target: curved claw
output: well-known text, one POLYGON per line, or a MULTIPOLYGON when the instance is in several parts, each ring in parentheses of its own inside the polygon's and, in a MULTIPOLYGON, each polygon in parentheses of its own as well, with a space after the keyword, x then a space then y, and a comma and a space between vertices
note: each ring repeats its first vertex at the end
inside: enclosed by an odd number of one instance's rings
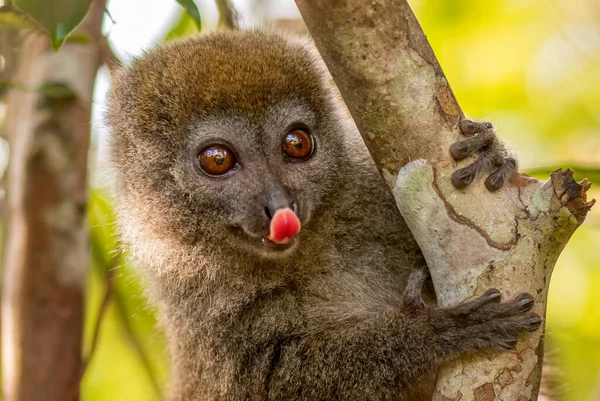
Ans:
POLYGON ((538 314, 534 313, 529 313, 523 320, 523 329, 529 332, 534 332, 538 330, 542 324, 542 319, 538 314))
POLYGON ((493 126, 490 122, 482 121, 475 121, 464 119, 459 122, 459 127, 462 134, 466 136, 472 136, 478 133, 489 131, 493 131, 493 126))
POLYGON ((504 175, 500 172, 500 169, 488 176, 486 180, 485 181, 485 185, 487 189, 491 192, 494 192, 498 190, 502 187, 506 180, 504 175))
POLYGON ((518 342, 518 340, 516 336, 510 336, 506 338, 498 339, 496 342, 499 347, 503 349, 511 351, 515 350, 518 342))
POLYGON ((468 315, 488 304, 496 303, 500 303, 501 299, 501 294, 499 290, 493 288, 488 290, 478 298, 472 301, 461 304, 456 307, 456 311, 458 315, 468 315))
POLYGON ((528 293, 520 293, 513 301, 516 307, 515 313, 524 313, 529 311, 533 308, 534 304, 534 300, 533 296, 528 293))

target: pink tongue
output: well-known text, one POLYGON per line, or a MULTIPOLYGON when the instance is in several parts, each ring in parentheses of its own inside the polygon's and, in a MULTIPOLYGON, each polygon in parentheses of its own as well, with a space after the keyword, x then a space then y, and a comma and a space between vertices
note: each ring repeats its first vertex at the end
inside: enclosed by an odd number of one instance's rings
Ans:
POLYGON ((284 244, 288 242, 297 234, 300 232, 301 226, 300 221, 294 212, 289 208, 277 209, 272 219, 270 225, 270 232, 267 239, 277 244, 284 244))

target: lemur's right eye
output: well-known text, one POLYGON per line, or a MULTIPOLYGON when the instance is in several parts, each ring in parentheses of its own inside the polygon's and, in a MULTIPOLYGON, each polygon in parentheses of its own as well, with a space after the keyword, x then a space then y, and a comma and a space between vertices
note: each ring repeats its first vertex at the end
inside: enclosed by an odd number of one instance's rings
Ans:
POLYGON ((230 171, 237 165, 237 161, 234 152, 226 146, 219 144, 211 145, 201 150, 198 156, 198 162, 203 171, 209 175, 216 176, 222 175, 230 171))

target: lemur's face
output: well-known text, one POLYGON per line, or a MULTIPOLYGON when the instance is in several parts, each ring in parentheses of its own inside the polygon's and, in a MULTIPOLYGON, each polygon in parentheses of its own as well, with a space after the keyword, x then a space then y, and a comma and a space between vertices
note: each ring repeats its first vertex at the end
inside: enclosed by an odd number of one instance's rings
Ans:
POLYGON ((332 114, 332 95, 324 84, 324 75, 313 55, 304 47, 276 36, 239 33, 229 36, 203 36, 187 42, 180 52, 158 50, 136 63, 145 63, 144 69, 152 74, 136 74, 136 64, 122 76, 112 97, 124 96, 119 89, 125 87, 136 94, 132 99, 120 100, 129 110, 119 111, 128 121, 127 137, 121 140, 127 151, 115 153, 118 161, 140 171, 136 174, 122 173, 123 185, 132 198, 143 197, 168 208, 168 213, 145 218, 139 224, 148 226, 159 235, 162 230, 181 235, 182 241, 230 247, 274 257, 291 256, 318 222, 315 218, 324 199, 337 188, 344 158, 343 133, 332 114), (238 57, 228 57, 233 51, 238 57), (144 100, 136 102, 136 96, 144 100))

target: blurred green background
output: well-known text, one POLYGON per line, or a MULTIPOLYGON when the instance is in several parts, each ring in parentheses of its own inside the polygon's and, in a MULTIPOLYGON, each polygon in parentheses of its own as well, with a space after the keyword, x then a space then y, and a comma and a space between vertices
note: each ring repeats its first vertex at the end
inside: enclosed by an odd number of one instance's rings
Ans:
MULTIPOLYGON (((463 108, 470 117, 494 122, 500 135, 508 140, 520 155, 522 170, 545 179, 549 171, 559 166, 574 167, 578 180, 587 176, 594 184, 589 196, 600 199, 600 0, 412 0, 412 5, 463 108)), ((135 265, 115 252, 114 220, 107 189, 110 185, 110 175, 105 173, 104 142, 106 131, 101 119, 109 76, 104 72, 99 75, 96 87, 93 128, 93 162, 90 166, 93 187, 90 208, 93 254, 87 308, 85 353, 92 347, 94 329, 108 282, 112 282, 113 290, 101 327, 94 356, 82 384, 82 400, 87 401, 160 401, 167 383, 168 367, 164 337, 155 327, 156 320, 152 308, 147 305, 135 265)), ((548 307, 547 339, 550 357, 563 371, 564 399, 576 401, 600 400, 600 245, 600 209, 597 205, 566 247, 555 269, 548 307)), ((106 17, 105 30, 121 56, 140 54, 144 47, 199 31, 191 20, 172 0, 113 0, 109 8, 113 21, 106 17)), ((299 18, 293 0, 240 0, 235 2, 244 26, 269 26, 278 18, 299 18)), ((197 0, 202 18, 202 31, 216 30, 217 14, 212 0, 197 0)))

